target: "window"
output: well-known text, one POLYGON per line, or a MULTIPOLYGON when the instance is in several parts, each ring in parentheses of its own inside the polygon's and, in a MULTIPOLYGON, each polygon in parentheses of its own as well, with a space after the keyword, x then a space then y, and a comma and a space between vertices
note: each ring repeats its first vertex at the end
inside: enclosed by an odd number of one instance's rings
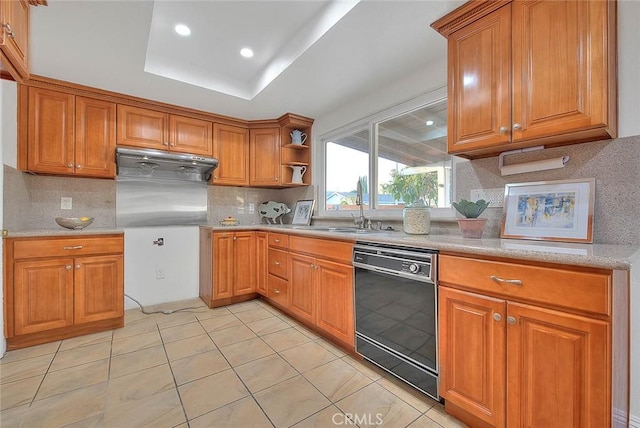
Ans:
POLYGON ((354 125, 321 137, 324 163, 323 191, 325 198, 319 203, 320 215, 333 216, 351 215, 350 211, 360 210, 356 203, 356 190, 358 181, 362 181, 363 193, 363 204, 368 216, 382 218, 399 216, 404 206, 422 200, 430 206, 434 217, 454 217, 451 207, 453 157, 447 154, 447 109, 446 98, 432 98, 419 104, 418 100, 381 112, 354 125))

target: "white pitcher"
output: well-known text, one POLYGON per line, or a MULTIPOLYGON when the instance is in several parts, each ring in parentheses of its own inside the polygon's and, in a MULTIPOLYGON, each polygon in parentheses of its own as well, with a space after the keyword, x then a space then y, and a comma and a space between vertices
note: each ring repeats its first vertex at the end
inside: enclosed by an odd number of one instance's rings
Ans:
POLYGON ((307 135, 303 132, 299 130, 293 130, 290 134, 292 140, 292 144, 301 145, 306 141, 307 137, 307 135))
POLYGON ((296 183, 301 184, 303 183, 303 176, 307 169, 307 167, 305 166, 291 166, 289 167, 293 169, 292 178, 292 183, 296 183))

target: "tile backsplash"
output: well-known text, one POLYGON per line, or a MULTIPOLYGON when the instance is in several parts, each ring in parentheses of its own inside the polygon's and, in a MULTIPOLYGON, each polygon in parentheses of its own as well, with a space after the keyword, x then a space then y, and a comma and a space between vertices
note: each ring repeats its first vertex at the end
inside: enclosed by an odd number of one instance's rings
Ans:
MULTIPOLYGON (((498 158, 494 157, 458 163, 456 170, 456 200, 463 198, 469 199, 471 189, 481 189, 501 188, 510 183, 546 181, 587 178, 596 178, 594 217, 594 243, 640 245, 640 223, 637 218, 637 212, 640 195, 640 136, 624 138, 566 146, 513 155, 505 157, 505 164, 520 163, 569 155, 570 159, 564 168, 505 176, 501 176, 498 166, 498 158)), ((502 208, 488 208, 482 216, 488 218, 484 237, 499 237, 502 214, 502 208)))
MULTIPOLYGON (((460 162, 456 169, 456 199, 469 198, 471 189, 484 189, 501 188, 508 183, 546 181, 581 178, 596 178, 596 197, 594 221, 594 243, 640 245, 640 223, 637 219, 637 207, 640 198, 640 136, 560 147, 508 156, 506 164, 519 163, 568 155, 571 159, 564 168, 501 177, 497 157, 460 162)), ((53 219, 58 216, 95 216, 94 227, 115 228, 116 180, 39 176, 23 173, 4 165, 4 229, 15 230, 35 228, 58 228, 53 219), (60 199, 64 196, 73 198, 73 210, 60 210, 60 199)), ((284 202, 293 210, 298 199, 318 199, 315 186, 286 189, 271 189, 216 186, 208 186, 208 223, 214 225, 227 216, 234 216, 243 224, 259 224, 258 205, 269 200, 284 202), (254 212, 250 213, 250 204, 253 204, 254 212)), ((488 208, 482 216, 489 219, 483 237, 499 237, 502 208, 488 208)), ((459 234, 456 223, 432 222, 431 234, 459 234)), ((284 216, 285 223, 291 223, 291 214, 284 216)), ((322 223, 326 219, 317 219, 315 223, 322 223)), ((394 226, 401 228, 401 223, 395 222, 394 226)))

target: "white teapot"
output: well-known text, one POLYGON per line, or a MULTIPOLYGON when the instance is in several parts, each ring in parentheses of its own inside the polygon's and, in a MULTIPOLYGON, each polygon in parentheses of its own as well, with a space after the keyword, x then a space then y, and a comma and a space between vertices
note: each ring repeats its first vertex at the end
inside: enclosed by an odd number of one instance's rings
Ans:
POLYGON ((307 137, 307 135, 303 132, 299 130, 293 130, 290 134, 292 140, 292 144, 301 145, 306 141, 307 137))
POLYGON ((292 183, 301 184, 303 183, 303 176, 307 169, 307 167, 305 166, 288 166, 293 169, 292 178, 292 183))

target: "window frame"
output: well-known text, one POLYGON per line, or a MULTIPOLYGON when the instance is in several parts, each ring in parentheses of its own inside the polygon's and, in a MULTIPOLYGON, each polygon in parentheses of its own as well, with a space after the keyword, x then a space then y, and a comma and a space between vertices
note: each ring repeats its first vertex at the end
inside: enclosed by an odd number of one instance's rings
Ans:
MULTIPOLYGON (((324 218, 340 218, 344 219, 351 218, 353 211, 326 210, 326 143, 331 141, 366 129, 369 133, 369 189, 378 188, 378 170, 378 137, 377 128, 378 124, 405 114, 425 106, 447 100, 447 87, 442 87, 397 104, 361 119, 327 132, 317 137, 314 146, 317 148, 313 170, 317 172, 318 193, 317 210, 317 217, 324 218)), ((386 208, 382 210, 367 204, 364 208, 365 216, 377 220, 402 220, 402 208, 394 209, 386 208)), ((453 221, 456 217, 453 207, 431 208, 431 216, 432 220, 453 221)), ((456 192, 456 182, 455 177, 456 165, 461 159, 451 155, 452 177, 452 201, 456 192)), ((370 194, 369 201, 373 200, 370 194)))

